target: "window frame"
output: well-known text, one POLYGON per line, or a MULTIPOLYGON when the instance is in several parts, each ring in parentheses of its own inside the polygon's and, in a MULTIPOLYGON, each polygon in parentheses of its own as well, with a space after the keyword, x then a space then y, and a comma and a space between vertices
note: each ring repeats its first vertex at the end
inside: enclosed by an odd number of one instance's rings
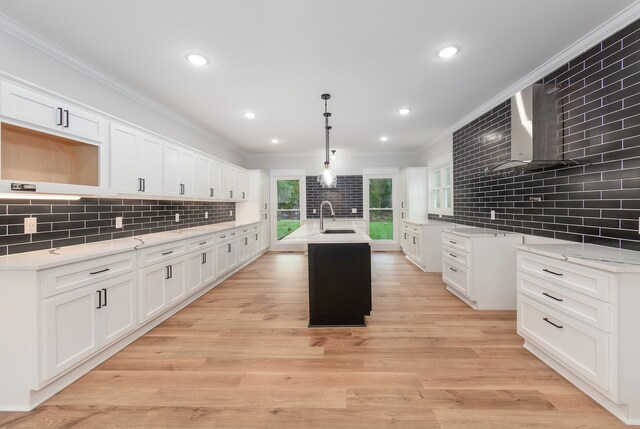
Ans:
POLYGON ((363 170, 363 217, 366 222, 366 233, 369 234, 369 203, 369 179, 392 179, 392 202, 393 224, 393 240, 372 240, 371 246, 373 250, 398 250, 400 242, 399 238, 400 234, 400 212, 399 207, 400 203, 399 188, 399 170, 396 168, 368 168, 363 170))
POLYGON ((433 214, 446 215, 452 216, 454 213, 454 198, 453 175, 453 166, 452 153, 450 152, 433 160, 428 163, 428 212, 433 214), (445 197, 445 190, 449 188, 451 195, 451 207, 445 207, 446 200, 445 197), (433 193, 436 189, 440 191, 439 197, 440 207, 435 207, 433 193), (445 186, 446 180, 446 173, 447 169, 451 169, 451 176, 452 180, 449 186, 445 186), (440 175, 440 186, 436 187, 434 183, 434 177, 438 172, 440 175))
POLYGON ((304 245, 293 243, 285 243, 277 239, 277 205, 278 200, 277 191, 277 180, 300 180, 300 220, 302 225, 307 222, 306 213, 306 173, 304 170, 290 169, 282 169, 280 170, 270 170, 270 207, 269 211, 270 221, 271 249, 278 251, 298 251, 303 249, 304 245))

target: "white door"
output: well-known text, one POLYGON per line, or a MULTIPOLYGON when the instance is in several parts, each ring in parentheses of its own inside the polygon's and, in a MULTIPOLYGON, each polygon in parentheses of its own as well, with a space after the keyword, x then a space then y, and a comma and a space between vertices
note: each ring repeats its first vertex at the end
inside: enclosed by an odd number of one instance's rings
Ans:
POLYGON ((163 195, 163 142, 142 134, 140 146, 140 153, 138 158, 140 174, 143 181, 142 187, 144 195, 157 196, 163 195))
POLYGON ((221 170, 220 164, 212 160, 209 165, 209 180, 210 194, 212 198, 218 199, 225 198, 221 187, 221 174, 220 170, 221 170))
POLYGON ((201 254, 204 259, 201 265, 201 272, 202 282, 203 286, 207 285, 211 283, 215 280, 216 276, 215 265, 216 255, 214 247, 209 247, 208 249, 204 250, 201 254))
POLYGON ((165 143, 163 150, 163 162, 164 190, 163 194, 166 196, 180 196, 182 188, 180 185, 180 170, 181 166, 180 155, 181 150, 177 147, 165 143))
POLYGON ((226 274, 229 270, 229 266, 228 262, 229 260, 228 253, 231 251, 229 243, 219 244, 216 248, 216 254, 217 276, 219 277, 226 274))
POLYGON ((110 185, 112 192, 120 194, 138 194, 142 188, 141 176, 138 167, 140 160, 140 140, 137 132, 131 129, 112 122, 111 126, 110 149, 110 185))
POLYGON ((58 129, 63 124, 63 109, 58 101, 40 94, 6 82, 2 82, 1 85, 0 113, 4 116, 19 120, 34 125, 51 129, 58 129))
POLYGON ((107 135, 107 127, 108 121, 104 118, 80 108, 70 105, 65 104, 61 106, 63 110, 63 124, 60 128, 64 132, 80 138, 88 139, 100 142, 105 142, 107 135))
POLYGON ((167 301, 165 297, 165 283, 168 279, 168 268, 164 265, 155 265, 150 267, 145 268, 140 271, 139 281, 140 293, 140 321, 144 322, 151 319, 164 310, 167 301))
POLYGON ((104 302, 102 308, 98 310, 103 321, 104 332, 103 335, 105 344, 111 343, 121 337, 135 329, 137 325, 136 316, 136 293, 135 272, 130 274, 105 281, 96 286, 101 289, 104 288, 103 295, 104 302))
POLYGON ((180 182, 183 186, 182 189, 182 196, 189 197, 195 197, 196 167, 196 158, 194 153, 190 151, 181 150, 180 159, 180 182))
POLYGON ((101 299, 101 291, 92 287, 85 287, 45 299, 43 309, 44 309, 45 379, 49 379, 53 377, 87 357, 100 347, 100 340, 97 334, 98 330, 97 309, 100 305, 101 299))
POLYGON ((197 253, 187 256, 187 271, 186 275, 187 281, 187 294, 190 294, 198 290, 203 284, 202 273, 203 275, 201 266, 204 261, 203 253, 197 253))
POLYGON ((183 260, 178 260, 169 264, 170 269, 169 278, 165 284, 166 302, 167 306, 170 306, 182 300, 182 299, 186 294, 186 262, 183 260))

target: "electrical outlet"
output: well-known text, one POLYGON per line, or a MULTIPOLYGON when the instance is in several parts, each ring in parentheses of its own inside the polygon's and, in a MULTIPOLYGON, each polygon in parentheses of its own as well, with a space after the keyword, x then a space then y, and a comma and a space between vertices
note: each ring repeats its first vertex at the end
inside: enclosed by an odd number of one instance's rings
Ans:
POLYGON ((24 218, 24 233, 26 234, 30 234, 37 233, 37 218, 35 217, 32 217, 28 218, 24 218))
POLYGON ((442 214, 439 214, 439 218, 442 218, 442 214))
POLYGON ((352 208, 352 212, 353 214, 357 213, 357 208, 352 208))
POLYGON ((313 214, 316 214, 317 211, 314 207, 313 212, 313 214))
POLYGON ((123 228, 123 217, 116 217, 115 220, 115 227, 118 228, 123 228))
POLYGON ((230 213, 229 216, 232 217, 233 215, 233 211, 228 212, 230 213))
POLYGON ((175 222, 179 222, 180 221, 180 217, 179 213, 176 213, 175 216, 175 222))
POLYGON ((208 217, 208 211, 205 211, 204 216, 205 219, 208 219, 209 215, 208 217))
POLYGON ((491 210, 490 213, 490 218, 491 220, 495 220, 496 219, 496 215, 495 210, 491 210))

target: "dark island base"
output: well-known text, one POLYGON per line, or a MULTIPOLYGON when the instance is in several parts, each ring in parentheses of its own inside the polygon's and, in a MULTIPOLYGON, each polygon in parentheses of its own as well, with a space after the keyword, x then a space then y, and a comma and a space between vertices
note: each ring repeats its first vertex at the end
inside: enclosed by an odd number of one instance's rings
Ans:
POLYGON ((346 243, 342 244, 308 244, 309 280, 309 310, 310 314, 309 327, 341 327, 366 326, 365 316, 370 315, 372 306, 371 297, 371 268, 370 245, 366 243, 346 243))

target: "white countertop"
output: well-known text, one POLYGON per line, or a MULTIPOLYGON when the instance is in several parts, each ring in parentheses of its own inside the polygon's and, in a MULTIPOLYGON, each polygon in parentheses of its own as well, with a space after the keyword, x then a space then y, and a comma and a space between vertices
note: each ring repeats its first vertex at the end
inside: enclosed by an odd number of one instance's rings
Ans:
POLYGON ((168 231, 137 236, 64 247, 60 248, 53 254, 48 250, 33 251, 0 257, 0 271, 7 270, 40 270, 62 265, 134 250, 219 232, 257 223, 258 222, 227 222, 168 231))
POLYGON ((495 237, 518 236, 523 236, 523 234, 503 231, 492 229, 487 228, 467 227, 463 228, 457 228, 443 229, 443 231, 452 234, 460 236, 469 238, 474 237, 495 237))
MULTIPOLYGON (((330 234, 321 233, 319 227, 319 222, 310 222, 304 224, 298 229, 280 241, 284 243, 301 244, 344 243, 372 243, 371 238, 363 232, 356 230, 356 233, 330 234)), ((324 224, 326 229, 354 229, 346 222, 332 222, 331 219, 327 219, 324 224)))
POLYGON ((437 226, 444 227, 455 228, 456 224, 454 223, 444 221, 429 219, 402 219, 402 221, 415 225, 422 226, 437 226))
POLYGON ((640 252, 620 249, 597 245, 577 243, 568 243, 566 244, 519 244, 515 245, 516 248, 522 250, 574 263, 607 271, 621 273, 627 272, 634 273, 640 273, 640 252))

